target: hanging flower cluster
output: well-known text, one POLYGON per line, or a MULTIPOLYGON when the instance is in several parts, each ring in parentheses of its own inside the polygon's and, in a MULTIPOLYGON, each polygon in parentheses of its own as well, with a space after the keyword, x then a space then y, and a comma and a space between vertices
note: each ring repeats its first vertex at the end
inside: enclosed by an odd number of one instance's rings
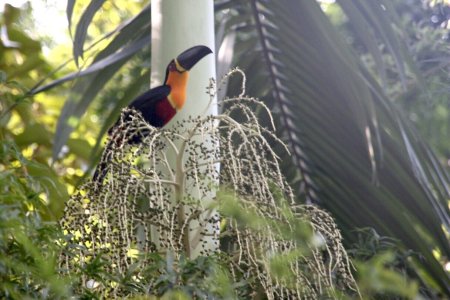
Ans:
MULTIPOLYGON (((144 258, 150 253, 169 254, 175 258, 219 255, 228 267, 234 283, 244 278, 254 293, 262 293, 269 299, 291 298, 296 299, 335 296, 337 290, 353 290, 357 294, 357 287, 350 271, 350 262, 341 243, 341 235, 330 215, 316 207, 295 204, 293 192, 280 172, 279 158, 273 149, 272 144, 284 145, 274 133, 274 126, 266 128, 260 124, 253 108, 258 107, 272 121, 270 112, 261 101, 246 96, 244 87, 240 95, 220 101, 225 108, 220 115, 191 118, 180 122, 171 129, 156 129, 145 122, 139 112, 124 108, 120 120, 111 133, 100 163, 104 168, 101 181, 90 181, 80 187, 67 204, 64 219, 60 222, 68 236, 68 245, 72 245, 71 255, 63 255, 61 265, 69 272, 77 272, 79 268, 100 257, 107 262, 103 267, 112 274, 129 272, 132 267, 135 281, 143 280, 141 274, 149 261, 144 258), (125 141, 144 133, 141 144, 131 145, 125 141), (277 272, 281 268, 289 272, 277 272)), ((123 292, 120 285, 111 281, 111 285, 100 285, 93 279, 85 277, 83 285, 104 290, 104 295, 121 296, 123 292)), ((245 75, 236 68, 227 75, 242 74, 245 87, 245 75)), ((147 287, 150 294, 157 283, 148 282, 147 287)), ((209 90, 212 99, 216 96, 213 84, 209 90)))

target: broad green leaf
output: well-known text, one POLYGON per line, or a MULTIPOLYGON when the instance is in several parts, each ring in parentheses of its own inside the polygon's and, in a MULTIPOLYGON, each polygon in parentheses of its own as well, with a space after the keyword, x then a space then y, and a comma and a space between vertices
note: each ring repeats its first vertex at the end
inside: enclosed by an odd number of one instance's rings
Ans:
POLYGON ((100 71, 115 64, 121 63, 123 61, 128 59, 137 52, 141 50, 144 46, 148 45, 150 41, 150 37, 145 37, 140 40, 137 40, 124 47, 121 51, 113 53, 100 60, 93 62, 90 66, 83 70, 69 74, 50 83, 41 87, 38 87, 30 91, 30 94, 36 94, 52 88, 56 86, 65 82, 89 75, 100 71))
POLYGON ((63 213, 64 205, 69 196, 65 185, 60 182, 58 177, 52 169, 42 164, 32 162, 27 163, 27 171, 29 175, 40 184, 42 189, 46 192, 48 198, 49 216, 45 216, 52 220, 57 220, 61 217, 63 213))
POLYGON ((73 53, 75 62, 78 67, 78 59, 83 57, 84 49, 84 45, 87 35, 88 28, 94 16, 102 6, 105 0, 92 0, 84 11, 77 25, 74 39, 73 48, 73 53))
POLYGON ((47 130, 44 125, 35 123, 29 125, 25 127, 25 129, 22 133, 15 136, 15 140, 18 146, 23 147, 27 146, 33 143, 37 143, 39 145, 43 145, 50 146, 52 141, 52 133, 47 130))
POLYGON ((70 152, 75 154, 76 156, 88 161, 91 159, 91 148, 92 148, 88 142, 84 139, 69 139, 67 143, 70 152))
POLYGON ((72 18, 74 8, 76 1, 77 0, 67 0, 66 14, 68 22, 69 33, 71 34, 72 18))

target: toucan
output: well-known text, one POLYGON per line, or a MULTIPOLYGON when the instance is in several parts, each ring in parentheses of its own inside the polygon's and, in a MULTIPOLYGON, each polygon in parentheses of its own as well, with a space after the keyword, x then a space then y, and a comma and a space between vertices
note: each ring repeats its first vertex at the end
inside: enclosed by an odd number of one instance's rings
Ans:
MULTIPOLYGON (((190 48, 184 51, 175 58, 171 60, 167 67, 163 85, 150 89, 139 96, 128 106, 141 113, 144 120, 149 124, 157 128, 165 126, 184 105, 186 98, 186 91, 189 74, 189 70, 204 57, 213 52, 207 46, 199 45, 190 48)), ((97 167, 93 177, 93 182, 101 183, 107 171, 107 160, 103 159, 97 167)), ((132 135, 126 142, 130 144, 136 144, 142 141, 145 136, 145 131, 137 134, 132 135)), ((113 134, 119 125, 120 121, 119 119, 114 126, 108 131, 109 135, 113 134)), ((113 135, 110 140, 114 141, 113 135)), ((125 121, 128 117, 129 116, 125 116, 125 121)))

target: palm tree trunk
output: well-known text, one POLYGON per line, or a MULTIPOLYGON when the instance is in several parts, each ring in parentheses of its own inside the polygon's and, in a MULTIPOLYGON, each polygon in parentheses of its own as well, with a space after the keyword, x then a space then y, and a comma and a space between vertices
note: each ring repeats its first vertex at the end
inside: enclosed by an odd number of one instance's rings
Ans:
MULTIPOLYGON (((205 45, 211 48, 215 54, 214 17, 213 1, 207 0, 157 0, 152 2, 151 16, 152 20, 152 30, 151 87, 160 86, 164 79, 167 63, 184 50, 195 45, 205 45)), ((215 78, 215 56, 209 55, 201 61, 191 70, 188 86, 187 100, 184 107, 167 126, 169 128, 179 121, 191 116, 195 117, 204 114, 217 114, 217 106, 210 104, 210 97, 206 92, 210 78, 215 78)), ((180 196, 186 192, 191 196, 198 199, 203 198, 194 191, 190 191, 187 187, 191 186, 183 176, 181 164, 188 158, 186 153, 179 155, 174 153, 166 153, 177 176, 176 180, 180 184, 175 192, 174 201, 180 200, 180 196)), ((201 242, 198 238, 200 232, 204 228, 196 222, 191 222, 189 230, 186 234, 184 244, 185 250, 190 257, 195 257, 199 255, 201 242)), ((206 246, 207 250, 214 250, 217 244, 215 238, 207 238, 206 246)), ((152 233, 152 240, 156 245, 160 245, 158 235, 153 228, 152 233)), ((212 149, 217 146, 206 138, 202 142, 212 149)), ((216 193, 211 190, 205 202, 212 201, 216 193)), ((183 222, 183 212, 186 207, 179 210, 179 220, 183 222)), ((205 228, 210 231, 215 229, 211 228, 205 228)), ((205 207, 208 203, 202 203, 205 207)))

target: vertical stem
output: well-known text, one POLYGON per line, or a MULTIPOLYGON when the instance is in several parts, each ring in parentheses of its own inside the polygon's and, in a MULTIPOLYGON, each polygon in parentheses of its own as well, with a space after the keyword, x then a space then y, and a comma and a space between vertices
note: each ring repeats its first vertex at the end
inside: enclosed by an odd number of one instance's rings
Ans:
POLYGON ((181 233, 183 237, 183 246, 187 257, 191 257, 191 250, 192 248, 189 237, 189 225, 182 231, 182 226, 186 219, 184 206, 179 204, 183 202, 185 187, 185 175, 183 165, 183 153, 181 150, 177 156, 176 163, 176 180, 177 184, 175 188, 175 203, 179 205, 177 213, 178 222, 180 226, 181 233))

